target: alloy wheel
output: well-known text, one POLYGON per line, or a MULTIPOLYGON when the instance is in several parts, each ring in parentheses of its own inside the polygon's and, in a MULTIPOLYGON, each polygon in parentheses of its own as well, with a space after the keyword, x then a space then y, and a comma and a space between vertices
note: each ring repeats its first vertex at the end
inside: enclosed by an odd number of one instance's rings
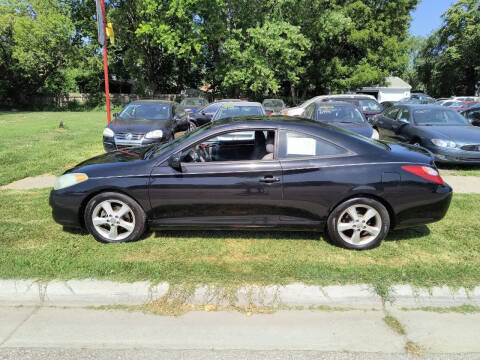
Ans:
POLYGON ((379 212, 371 206, 360 204, 356 204, 347 208, 339 217, 337 223, 337 231, 341 238, 346 242, 352 245, 366 245, 376 240, 382 229, 382 221, 379 212))
POLYGON ((132 209, 125 203, 119 200, 113 199, 115 200, 107 200, 103 201, 97 205, 92 213, 92 222, 95 229, 99 234, 113 242, 117 241, 121 241, 129 236, 135 230, 135 217, 132 209))

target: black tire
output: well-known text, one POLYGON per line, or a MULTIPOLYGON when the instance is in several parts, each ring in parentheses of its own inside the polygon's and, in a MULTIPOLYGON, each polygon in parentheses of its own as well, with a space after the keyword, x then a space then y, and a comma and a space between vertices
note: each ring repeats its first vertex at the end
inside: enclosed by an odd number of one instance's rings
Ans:
MULTIPOLYGON (((329 216, 327 222, 327 228, 330 239, 340 246, 348 249, 365 250, 377 247, 386 237, 390 228, 390 216, 384 205, 374 199, 362 197, 358 197, 347 200, 336 207, 329 216), (344 237, 348 237, 356 231, 358 231, 361 240, 363 234, 368 241, 362 244, 360 240, 359 244, 354 244, 345 240, 340 233, 338 227, 339 221, 339 217, 342 216, 340 220, 342 225, 345 216, 349 217, 349 215, 345 214, 346 210, 354 206, 358 207, 359 212, 363 209, 373 208, 379 216, 371 219, 376 223, 380 218, 381 224, 368 223, 364 225, 370 228, 374 227, 380 229, 375 238, 366 230, 362 230, 362 217, 359 217, 360 221, 360 225, 357 224, 357 230, 346 230, 342 233, 344 237)), ((353 218, 351 223, 354 223, 353 218)))
MULTIPOLYGON (((97 195, 90 200, 85 208, 84 217, 84 223, 89 233, 98 241, 104 243, 115 243, 136 241, 143 235, 146 229, 146 214, 140 205, 132 198, 121 193, 113 192, 105 192, 97 195), (94 211, 98 212, 98 205, 107 201, 111 201, 113 211, 115 206, 121 206, 121 203, 126 204, 129 208, 129 212, 125 215, 129 218, 118 219, 119 221, 124 220, 128 222, 130 220, 133 230, 129 230, 127 230, 118 225, 119 229, 119 240, 110 239, 105 232, 100 233, 96 226, 93 223, 94 211), (122 239, 122 230, 125 237, 122 239), (128 231, 132 232, 127 235, 128 231)), ((110 224, 105 224, 105 226, 101 225, 103 230, 107 231, 111 228, 110 224)), ((107 220, 108 216, 100 218, 107 220)))

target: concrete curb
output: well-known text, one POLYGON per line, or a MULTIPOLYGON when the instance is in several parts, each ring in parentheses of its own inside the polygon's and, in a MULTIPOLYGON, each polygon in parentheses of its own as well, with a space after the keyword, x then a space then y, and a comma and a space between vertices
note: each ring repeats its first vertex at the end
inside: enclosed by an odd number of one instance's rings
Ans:
MULTIPOLYGON (((0 304, 7 305, 79 306, 124 305, 142 305, 165 297, 169 300, 181 300, 184 304, 205 305, 210 304, 224 306, 232 305, 243 307, 249 305, 271 307, 349 307, 371 309, 379 309, 383 307, 383 301, 370 285, 322 286, 311 286, 300 283, 295 283, 283 286, 272 285, 263 287, 254 285, 231 289, 212 286, 198 286, 190 291, 182 291, 181 287, 172 287, 166 282, 154 285, 149 282, 122 283, 89 279, 85 280, 53 281, 45 283, 34 280, 0 280, 0 304)), ((480 306, 480 286, 470 291, 463 288, 453 290, 447 287, 436 287, 429 289, 417 288, 407 285, 392 286, 386 306, 398 308, 424 307, 428 306, 443 307, 466 305, 480 306)))

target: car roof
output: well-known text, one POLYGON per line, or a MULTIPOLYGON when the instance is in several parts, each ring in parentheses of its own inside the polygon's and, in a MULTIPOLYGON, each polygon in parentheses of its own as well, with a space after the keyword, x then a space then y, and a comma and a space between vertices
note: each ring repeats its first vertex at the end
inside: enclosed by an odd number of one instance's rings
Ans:
POLYGON ((327 105, 325 104, 332 105, 338 105, 345 106, 356 107, 355 105, 349 102, 343 101, 329 101, 321 100, 321 99, 314 102, 317 105, 327 105))
POLYGON ((374 96, 365 94, 335 94, 333 95, 324 95, 317 97, 318 99, 327 98, 341 98, 348 99, 365 100, 369 99, 370 100, 376 100, 374 96))
POLYGON ((439 109, 450 110, 455 111, 445 106, 444 106, 433 104, 414 104, 406 103, 404 104, 397 104, 393 106, 397 107, 401 106, 415 109, 439 109))
POLYGON ((173 101, 161 100, 152 100, 147 99, 143 100, 137 100, 130 103, 128 104, 149 104, 147 103, 154 104, 163 104, 170 105, 177 104, 177 103, 173 101))
POLYGON ((224 102, 220 102, 222 106, 226 105, 239 106, 243 107, 246 106, 255 106, 262 107, 262 105, 261 104, 257 102, 239 101, 226 101, 224 102))

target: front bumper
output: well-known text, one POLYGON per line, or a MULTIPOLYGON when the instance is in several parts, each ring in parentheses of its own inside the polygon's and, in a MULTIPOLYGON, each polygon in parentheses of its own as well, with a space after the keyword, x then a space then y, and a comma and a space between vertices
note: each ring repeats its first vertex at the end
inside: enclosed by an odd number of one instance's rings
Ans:
POLYGON ((103 144, 104 150, 108 152, 125 149, 132 148, 148 146, 159 143, 162 143, 168 140, 164 137, 160 139, 153 139, 131 140, 120 140, 113 138, 109 138, 103 137, 103 144))
POLYGON ((456 149, 447 149, 436 147, 429 148, 429 150, 434 154, 436 163, 453 164, 463 164, 480 165, 480 152, 474 151, 467 151, 456 149))
POLYGON ((84 199, 84 194, 67 193, 61 190, 52 190, 50 193, 49 204, 52 209, 52 216, 55 222, 61 225, 70 227, 81 228, 83 223, 83 219, 81 219, 80 214, 82 203, 84 199))

